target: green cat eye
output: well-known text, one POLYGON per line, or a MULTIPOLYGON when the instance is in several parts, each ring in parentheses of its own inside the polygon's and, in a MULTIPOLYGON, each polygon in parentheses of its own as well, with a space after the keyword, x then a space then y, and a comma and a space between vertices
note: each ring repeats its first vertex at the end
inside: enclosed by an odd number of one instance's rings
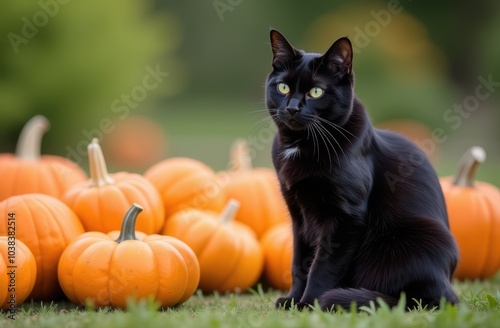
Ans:
POLYGON ((290 89, 288 85, 284 83, 278 83, 277 88, 280 93, 284 95, 287 95, 290 91, 290 89))
POLYGON ((321 97, 324 93, 324 90, 318 87, 312 87, 309 92, 309 96, 313 98, 317 98, 321 97))

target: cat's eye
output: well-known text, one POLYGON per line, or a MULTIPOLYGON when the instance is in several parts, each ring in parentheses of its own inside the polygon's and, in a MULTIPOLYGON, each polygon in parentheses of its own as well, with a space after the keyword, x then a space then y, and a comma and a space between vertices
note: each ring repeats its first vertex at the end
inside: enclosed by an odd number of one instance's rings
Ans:
POLYGON ((324 93, 324 90, 318 87, 314 87, 310 89, 308 95, 312 98, 317 98, 321 97, 324 93))
POLYGON ((289 94, 290 90, 289 86, 287 84, 283 83, 278 83, 277 88, 280 93, 284 95, 285 95, 289 94))

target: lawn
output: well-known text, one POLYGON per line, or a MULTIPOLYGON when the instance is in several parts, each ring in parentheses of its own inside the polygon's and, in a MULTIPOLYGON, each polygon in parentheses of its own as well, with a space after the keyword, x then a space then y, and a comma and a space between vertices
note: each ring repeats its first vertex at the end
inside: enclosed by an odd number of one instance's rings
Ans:
POLYGON ((282 292, 266 291, 259 287, 246 293, 222 295, 217 294, 205 295, 197 293, 181 306, 170 309, 159 309, 151 302, 133 303, 127 311, 105 309, 79 308, 69 303, 42 303, 22 304, 14 320, 8 319, 6 313, 0 320, 0 328, 19 327, 64 327, 68 328, 87 327, 139 327, 143 328, 156 327, 214 327, 227 328, 305 327, 460 327, 500 327, 500 275, 489 280, 462 282, 455 281, 454 285, 463 303, 456 307, 448 306, 441 310, 431 310, 415 309, 409 312, 404 311, 404 303, 391 310, 383 306, 377 310, 367 308, 359 313, 325 313, 318 310, 299 312, 295 310, 290 311, 276 310, 273 305, 275 298, 282 292))

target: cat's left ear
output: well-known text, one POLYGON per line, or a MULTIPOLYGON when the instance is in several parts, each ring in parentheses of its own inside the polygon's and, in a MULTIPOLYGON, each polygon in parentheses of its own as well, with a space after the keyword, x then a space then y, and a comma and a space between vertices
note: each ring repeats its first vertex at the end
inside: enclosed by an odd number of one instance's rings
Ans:
POLYGON ((335 42, 323 56, 323 60, 326 64, 328 68, 337 73, 342 77, 348 75, 352 72, 352 64, 353 54, 352 45, 350 41, 347 37, 342 37, 335 42))

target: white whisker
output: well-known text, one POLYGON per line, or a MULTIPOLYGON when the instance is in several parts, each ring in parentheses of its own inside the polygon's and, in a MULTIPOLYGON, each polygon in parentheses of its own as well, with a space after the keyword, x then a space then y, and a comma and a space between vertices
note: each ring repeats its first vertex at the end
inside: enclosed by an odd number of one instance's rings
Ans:
POLYGON ((345 131, 347 133, 353 137, 353 138, 357 139, 357 137, 349 131, 344 128, 325 119, 318 116, 317 119, 326 124, 327 124, 332 127, 338 132, 348 141, 351 143, 352 143, 351 141, 341 130, 345 131))
POLYGON ((328 138, 329 134, 331 137, 331 134, 321 126, 319 122, 315 120, 313 120, 313 124, 316 128, 321 137, 327 151, 329 160, 330 168, 332 167, 332 163, 331 154, 329 148, 331 148, 334 152, 336 156, 337 160, 340 166, 340 159, 334 145, 332 143, 328 138))
MULTIPOLYGON (((328 136, 335 142, 346 159, 347 157, 343 149, 339 143, 336 139, 331 133, 331 132, 327 130, 324 126, 321 125, 319 121, 316 121, 318 125, 318 129, 319 128, 323 131, 324 135, 325 133, 328 141, 328 136)), ((329 141, 330 144, 335 151, 335 148, 333 144, 329 141)), ((338 161, 340 166, 340 160, 338 156, 337 157, 338 161)))
POLYGON ((318 163, 320 159, 320 155, 319 142, 314 129, 313 127, 307 126, 307 130, 310 131, 312 137, 313 145, 313 156, 316 155, 318 163), (316 150, 317 148, 317 152, 316 150))

